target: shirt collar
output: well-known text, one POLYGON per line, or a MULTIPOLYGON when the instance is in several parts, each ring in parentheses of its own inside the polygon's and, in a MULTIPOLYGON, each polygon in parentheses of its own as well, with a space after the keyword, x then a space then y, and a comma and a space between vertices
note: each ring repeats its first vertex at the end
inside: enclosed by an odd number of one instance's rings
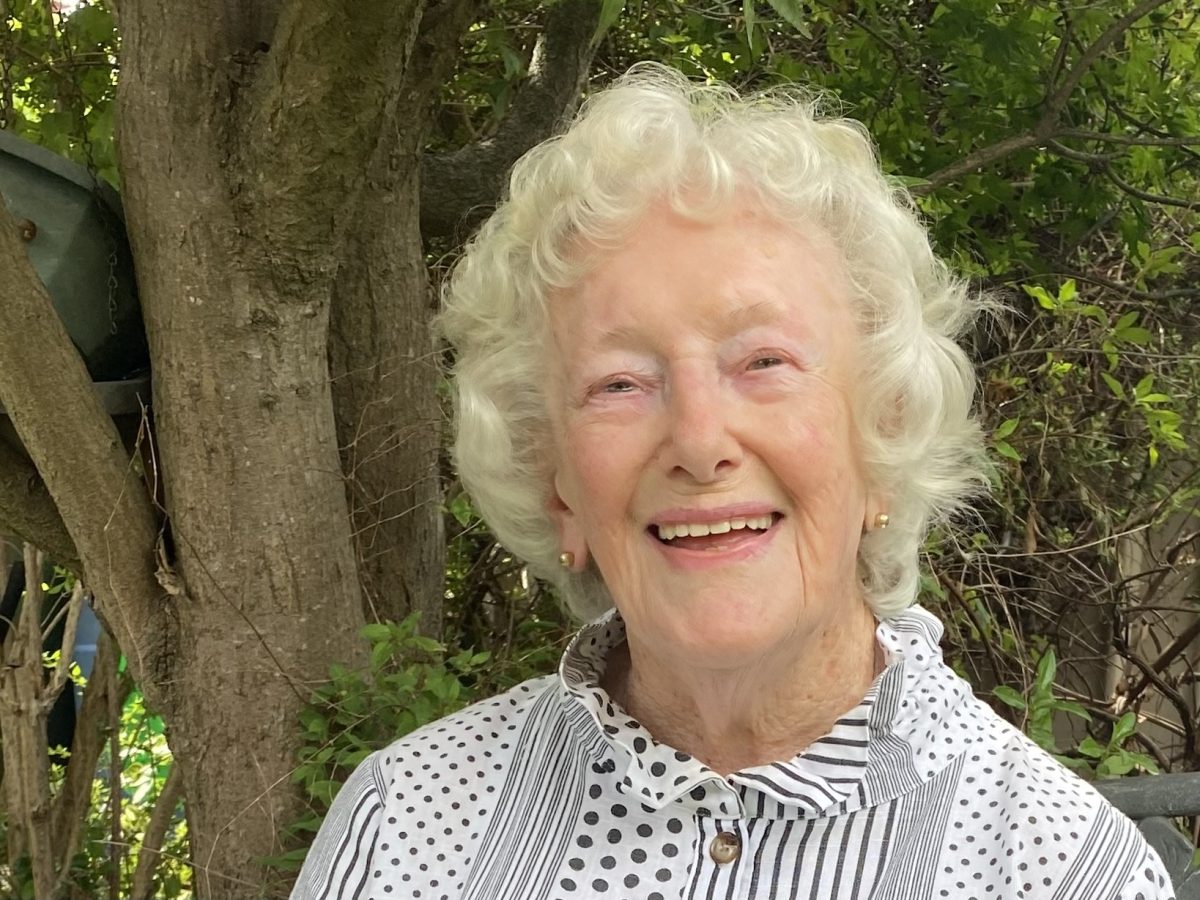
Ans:
POLYGON ((957 750, 966 734, 953 709, 970 692, 943 662, 938 643, 943 632, 939 620, 916 605, 894 617, 879 622, 875 634, 886 665, 862 700, 837 720, 831 730, 793 758, 732 773, 726 780, 695 758, 658 741, 609 696, 600 683, 610 652, 625 640, 625 623, 614 609, 579 631, 562 658, 559 674, 572 723, 591 753, 619 775, 618 789, 655 810, 675 802, 700 815, 728 816, 753 814, 779 818, 832 814, 891 799, 933 776, 942 768, 949 749, 957 750), (932 710, 920 698, 930 696, 933 681, 943 709, 932 710))

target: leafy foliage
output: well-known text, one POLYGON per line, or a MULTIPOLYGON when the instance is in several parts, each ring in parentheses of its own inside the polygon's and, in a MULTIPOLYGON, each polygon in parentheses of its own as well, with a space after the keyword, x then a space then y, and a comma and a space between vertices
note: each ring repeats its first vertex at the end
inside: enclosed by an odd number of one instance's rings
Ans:
MULTIPOLYGON (((63 882, 64 896, 101 897, 114 888, 120 896, 129 896, 142 845, 136 838, 144 833, 172 764, 164 720, 146 709, 140 691, 132 690, 122 708, 117 738, 118 754, 115 768, 119 771, 119 793, 114 805, 111 741, 102 754, 93 783, 88 813, 81 825, 82 841, 63 882)), ((182 803, 177 804, 151 883, 151 897, 190 898, 193 871, 188 860, 187 834, 182 803)), ((30 900, 34 897, 32 877, 26 864, 0 870, 2 896, 30 900)), ((55 765, 50 777, 55 794, 62 788, 64 767, 55 765)), ((85 690, 88 682, 76 665, 71 674, 78 689, 85 690)), ((0 815, 0 848, 6 842, 7 818, 0 815)))
POLYGON ((491 654, 466 650, 449 655, 442 643, 418 634, 416 614, 399 623, 372 623, 363 628, 360 635, 371 644, 369 672, 354 672, 335 666, 328 683, 318 688, 302 717, 304 744, 293 779, 302 784, 311 804, 309 814, 289 828, 286 836, 301 839, 302 846, 268 862, 282 870, 298 870, 313 836, 346 776, 373 752, 412 731, 457 710, 475 696, 475 686, 491 654))
POLYGON ((105 1, 81 4, 69 15, 51 15, 58 5, 31 0, 6 0, 8 16, 0 25, 0 123, 15 134, 34 141, 87 167, 116 185, 117 179, 114 135, 114 111, 118 38, 113 13, 105 1))

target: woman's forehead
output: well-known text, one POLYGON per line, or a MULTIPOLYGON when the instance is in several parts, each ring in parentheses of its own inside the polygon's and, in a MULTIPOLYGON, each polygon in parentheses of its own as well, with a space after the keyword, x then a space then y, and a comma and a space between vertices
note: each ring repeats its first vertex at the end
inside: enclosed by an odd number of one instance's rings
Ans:
POLYGON ((634 226, 625 241, 615 248, 593 248, 587 271, 573 287, 559 292, 550 305, 555 331, 588 332, 590 340, 609 340, 636 332, 659 312, 700 311, 714 332, 727 333, 796 318, 825 318, 836 310, 816 307, 848 307, 848 285, 837 249, 823 231, 781 224, 754 207, 736 208, 717 221, 696 222, 663 205, 650 209, 634 226))

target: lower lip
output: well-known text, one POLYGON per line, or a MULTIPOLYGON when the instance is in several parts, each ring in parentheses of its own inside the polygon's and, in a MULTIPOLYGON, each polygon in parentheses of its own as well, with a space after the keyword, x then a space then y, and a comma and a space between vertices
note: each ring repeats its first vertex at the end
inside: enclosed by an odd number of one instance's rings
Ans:
POLYGON ((684 570, 701 570, 743 561, 761 554, 773 539, 782 518, 763 531, 744 530, 744 535, 740 535, 728 546, 719 550, 693 550, 664 543, 648 532, 646 536, 662 554, 671 565, 684 570))

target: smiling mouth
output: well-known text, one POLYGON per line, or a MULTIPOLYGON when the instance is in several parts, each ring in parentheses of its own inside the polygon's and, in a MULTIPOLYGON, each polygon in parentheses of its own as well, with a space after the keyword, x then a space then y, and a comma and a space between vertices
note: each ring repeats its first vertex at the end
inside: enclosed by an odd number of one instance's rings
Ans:
POLYGON ((717 552, 735 549, 753 541, 772 529, 784 517, 779 513, 771 513, 760 516, 738 517, 731 519, 701 524, 651 525, 647 530, 659 543, 669 548, 705 552, 717 552))

